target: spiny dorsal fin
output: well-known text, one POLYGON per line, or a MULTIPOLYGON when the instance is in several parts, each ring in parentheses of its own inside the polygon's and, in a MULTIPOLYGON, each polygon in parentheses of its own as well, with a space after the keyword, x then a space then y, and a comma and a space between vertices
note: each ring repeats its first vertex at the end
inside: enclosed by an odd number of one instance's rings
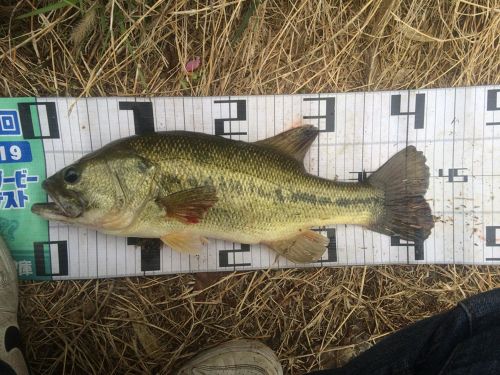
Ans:
POLYGON ((297 127, 281 133, 275 136, 255 142, 255 144, 267 146, 277 149, 301 162, 303 162, 304 157, 309 148, 316 138, 319 132, 317 128, 311 125, 302 125, 304 126, 297 127))

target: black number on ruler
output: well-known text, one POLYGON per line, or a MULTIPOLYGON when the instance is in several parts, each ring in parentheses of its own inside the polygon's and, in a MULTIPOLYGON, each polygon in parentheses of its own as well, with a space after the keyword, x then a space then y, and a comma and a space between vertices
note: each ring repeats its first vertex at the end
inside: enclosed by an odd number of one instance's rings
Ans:
POLYGON ((489 246, 500 247, 500 226, 487 226, 486 229, 486 246, 489 246), (499 233, 498 238, 497 235, 497 230, 499 233))
POLYGON ((215 100, 214 102, 215 104, 224 103, 228 103, 231 110, 231 103, 236 103, 236 111, 237 109, 236 117, 231 117, 231 113, 229 118, 215 119, 215 135, 246 135, 246 132, 232 132, 231 125, 231 121, 244 121, 247 119, 246 112, 246 100, 215 100), (229 121, 229 132, 226 132, 224 124, 227 121, 229 121))
MULTIPOLYGON (((487 111, 495 111, 500 110, 500 104, 498 100, 499 92, 500 94, 500 89, 495 89, 493 90, 488 90, 487 93, 487 111)), ((500 122, 487 122, 486 125, 500 125, 500 122)))
POLYGON ((141 272, 150 271, 157 271, 161 269, 161 251, 162 241, 158 239, 152 238, 145 238, 127 237, 127 245, 131 245, 140 246, 141 250, 141 272))
POLYGON ((249 253, 250 251, 250 245, 246 244, 241 244, 241 249, 223 250, 219 251, 219 267, 236 267, 251 266, 251 263, 236 263, 234 260, 236 252, 237 253, 249 253), (232 258, 233 262, 231 264, 229 261, 229 254, 232 254, 232 258))
POLYGON ((351 174, 356 174, 357 176, 357 178, 351 178, 347 180, 352 180, 360 182, 366 182, 368 179, 368 173, 372 173, 370 172, 363 171, 361 172, 348 172, 351 174))
POLYGON ((30 102, 28 103, 18 103, 18 107, 23 135, 24 139, 56 139, 60 138, 58 125, 58 121, 56 107, 54 102, 48 102, 42 103, 30 102), (36 136, 33 124, 32 114, 31 112, 32 106, 38 107, 43 106, 46 108, 47 120, 49 131, 49 135, 44 135, 36 136))
MULTIPOLYGON (((327 259, 321 259, 316 262, 317 263, 330 262, 337 262, 338 260, 337 256, 336 239, 336 233, 334 228, 327 228, 326 231, 327 236, 329 240, 329 242, 327 246, 327 259)), ((316 231, 322 231, 325 229, 313 229, 316 231)))
POLYGON ((47 241, 45 242, 34 242, 34 249, 36 276, 63 276, 68 275, 68 260, 67 241, 47 241), (59 273, 47 273, 46 271, 45 258, 45 254, 48 252, 50 256, 50 250, 51 245, 57 245, 58 261, 59 273))
POLYGON ((154 119, 152 103, 150 102, 135 102, 123 101, 119 103, 119 110, 132 110, 133 112, 135 133, 139 135, 150 133, 154 133, 155 130, 154 125, 154 119))
POLYGON ((414 129, 424 129, 425 99, 425 94, 416 94, 415 105, 415 112, 410 112, 409 109, 410 104, 409 99, 410 95, 408 95, 408 112, 401 112, 401 94, 391 95, 391 116, 408 115, 415 115, 415 122, 414 129))
POLYGON ((320 129, 320 131, 325 132, 335 132, 335 98, 331 97, 326 98, 304 98, 304 101, 318 101, 318 114, 320 111, 320 102, 325 100, 326 106, 325 115, 309 116, 303 116, 303 119, 325 119, 325 129, 320 129))
POLYGON ((448 175, 444 175, 444 170, 439 168, 438 173, 439 177, 448 177, 448 182, 468 182, 468 175, 459 174, 459 171, 468 169, 466 168, 452 168, 448 169, 448 175))
MULTIPOLYGON (((134 128, 137 135, 152 133, 155 131, 154 124, 153 108, 151 102, 135 102, 123 101, 119 103, 119 110, 132 110, 134 119, 134 128)), ((127 245, 132 245, 139 246, 141 250, 141 271, 153 271, 160 270, 161 266, 161 260, 160 256, 161 248, 161 240, 157 239, 146 239, 131 237, 127 238, 127 245)))
POLYGON ((414 247, 415 255, 415 260, 424 260, 424 249, 423 242, 425 241, 419 240, 418 240, 414 242, 409 241, 403 242, 401 242, 401 238, 398 236, 391 236, 391 246, 398 246, 414 247))

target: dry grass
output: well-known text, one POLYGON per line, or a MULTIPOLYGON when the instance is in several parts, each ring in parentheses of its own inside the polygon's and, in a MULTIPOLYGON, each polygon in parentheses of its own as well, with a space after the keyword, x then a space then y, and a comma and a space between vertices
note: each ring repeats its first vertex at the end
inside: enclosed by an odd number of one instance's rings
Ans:
MULTIPOLYGON (((223 0, 213 1, 79 0, 58 9, 19 19, 34 9, 57 1, 3 1, 0 7, 0 91, 3 96, 64 95, 209 95, 317 92, 457 86, 500 83, 500 0, 427 0, 257 1, 223 0), (204 65, 195 75, 187 75, 183 63, 199 55, 204 65)), ((258 337, 276 350, 288 373, 298 374, 314 368, 341 364, 379 338, 414 321, 451 307, 462 297, 500 286, 500 272, 495 268, 419 266, 270 271, 220 275, 189 275, 148 278, 67 282, 26 283, 21 286, 21 322, 29 361, 35 373, 169 373, 202 347, 237 337, 258 337)))
POLYGON ((19 20, 15 18, 32 10, 29 1, 12 1, 13 5, 0 8, 4 21, 0 46, 1 69, 0 82, 3 95, 209 95, 283 93, 412 88, 498 83, 500 70, 499 52, 500 6, 498 0, 454 1, 371 0, 367 1, 254 1, 227 1, 135 1, 115 0, 94 2, 74 0, 77 5, 19 20), (183 70, 183 63, 193 56, 201 56, 204 65, 201 76, 189 79, 183 70))
POLYGON ((465 297, 500 285, 500 273, 494 268, 420 266, 416 267, 349 267, 334 269, 267 271, 224 274, 203 274, 162 277, 88 281, 32 283, 22 285, 21 327, 28 350, 27 354, 35 373, 109 374, 113 372, 134 374, 155 373, 168 374, 202 348, 239 337, 256 338, 270 345, 277 353, 288 373, 299 374, 311 369, 341 365, 352 356, 369 347, 378 339, 417 320, 449 308, 465 297))

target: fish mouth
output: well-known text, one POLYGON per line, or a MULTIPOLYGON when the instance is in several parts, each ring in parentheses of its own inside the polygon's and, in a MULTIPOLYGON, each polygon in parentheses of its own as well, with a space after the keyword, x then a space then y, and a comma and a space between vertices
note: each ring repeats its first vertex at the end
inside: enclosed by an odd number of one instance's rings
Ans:
POLYGON ((59 207, 56 203, 52 202, 46 203, 36 203, 32 205, 31 210, 34 213, 45 218, 49 219, 70 218, 70 216, 59 207))
POLYGON ((45 218, 58 220, 79 218, 83 214, 85 205, 78 193, 70 190, 62 190, 57 188, 57 185, 48 179, 43 182, 42 187, 53 201, 54 202, 40 203, 36 203, 32 205, 31 210, 32 212, 45 218))

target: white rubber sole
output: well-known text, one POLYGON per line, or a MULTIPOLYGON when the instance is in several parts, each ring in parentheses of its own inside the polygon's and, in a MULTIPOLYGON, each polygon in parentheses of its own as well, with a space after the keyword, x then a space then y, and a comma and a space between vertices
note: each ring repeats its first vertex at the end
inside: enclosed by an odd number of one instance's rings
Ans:
POLYGON ((280 363, 275 353, 268 347, 262 343, 256 340, 238 339, 221 344, 211 349, 206 350, 198 354, 179 370, 178 375, 213 375, 217 374, 224 375, 282 375, 283 373, 280 363))

